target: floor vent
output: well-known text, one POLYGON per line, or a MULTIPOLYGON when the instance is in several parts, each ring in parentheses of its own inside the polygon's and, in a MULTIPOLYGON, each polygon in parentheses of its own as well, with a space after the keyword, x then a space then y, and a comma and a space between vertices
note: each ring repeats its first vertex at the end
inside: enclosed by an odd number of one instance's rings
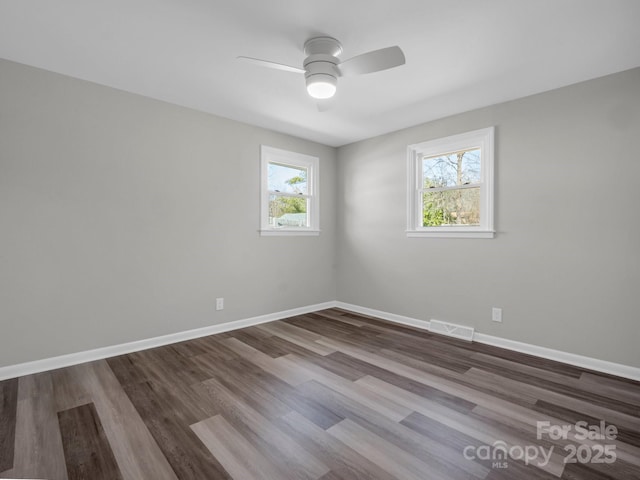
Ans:
POLYGON ((471 327, 453 324, 431 319, 429 325, 429 331, 436 333, 469 341, 473 341, 474 329, 475 328, 471 327))

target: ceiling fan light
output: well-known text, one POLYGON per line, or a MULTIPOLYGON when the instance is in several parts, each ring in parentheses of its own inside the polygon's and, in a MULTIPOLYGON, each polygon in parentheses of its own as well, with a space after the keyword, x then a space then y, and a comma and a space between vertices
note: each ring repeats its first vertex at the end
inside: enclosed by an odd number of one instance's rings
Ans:
POLYGON ((336 92, 337 86, 337 78, 328 74, 315 74, 307 77, 306 81, 308 94, 315 99, 327 99, 333 97, 336 92))

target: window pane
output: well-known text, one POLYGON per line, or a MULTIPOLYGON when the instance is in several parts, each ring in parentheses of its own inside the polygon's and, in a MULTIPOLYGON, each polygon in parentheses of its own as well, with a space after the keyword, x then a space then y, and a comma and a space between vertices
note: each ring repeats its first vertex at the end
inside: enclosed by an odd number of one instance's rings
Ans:
POLYGON ((480 187, 431 192, 428 191, 423 193, 423 227, 459 225, 476 226, 480 225, 480 187))
POLYGON ((268 187, 270 191, 274 191, 286 193, 291 193, 308 194, 307 173, 307 169, 303 167, 298 167, 290 166, 274 163, 268 163, 268 187))
POLYGON ((454 186, 480 182, 481 150, 478 148, 464 151, 422 159, 423 184, 423 188, 454 186))
POLYGON ((269 202, 269 225, 275 228, 292 227, 308 227, 307 198, 302 198, 274 195, 270 195, 269 202))

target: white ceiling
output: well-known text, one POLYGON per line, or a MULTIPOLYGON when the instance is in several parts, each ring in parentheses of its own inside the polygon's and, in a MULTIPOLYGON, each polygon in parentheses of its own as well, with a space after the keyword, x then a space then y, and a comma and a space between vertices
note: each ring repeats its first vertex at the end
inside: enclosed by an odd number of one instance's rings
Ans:
POLYGON ((337 146, 442 117, 640 66, 640 0, 163 0, 0 0, 0 57, 324 143, 337 146), (306 38, 325 34, 341 40, 344 50, 343 59, 383 47, 398 45, 406 52, 406 66, 364 76, 339 79, 338 92, 329 111, 320 113, 304 88, 304 78, 292 73, 262 68, 234 60, 239 54, 300 66, 303 59, 302 46, 306 38))

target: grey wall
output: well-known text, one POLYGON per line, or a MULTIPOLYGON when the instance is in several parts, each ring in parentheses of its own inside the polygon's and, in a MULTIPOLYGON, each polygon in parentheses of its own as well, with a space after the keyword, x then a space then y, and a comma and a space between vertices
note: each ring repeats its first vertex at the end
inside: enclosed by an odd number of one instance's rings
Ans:
POLYGON ((335 149, 71 78, 0 60, 0 366, 136 340, 323 302, 335 299, 335 149), (321 188, 321 237, 259 237, 259 144, 320 156, 321 188), (225 311, 215 312, 215 297, 225 297, 225 311))
POLYGON ((433 318, 473 326, 482 333, 640 367, 640 84, 640 68, 577 85, 451 117, 342 147, 338 150, 338 299, 349 303, 426 320, 433 318), (489 126, 496 125, 496 239, 469 239, 406 238, 406 146, 410 144, 489 126), (503 307, 503 324, 491 323, 491 306, 503 307))
POLYGON ((336 149, 74 79, 0 60, 0 367, 334 300, 426 320, 434 318, 475 326, 479 332, 640 367, 640 254, 640 157, 637 139, 640 135, 640 69, 440 120, 347 146, 336 149), (494 240, 406 238, 406 145, 488 126, 496 125, 496 236, 494 240), (259 144, 260 143, 321 157, 321 237, 259 237, 259 144), (504 308, 504 324, 490 322, 491 306, 504 308), (225 297, 225 311, 214 311, 217 296, 225 297))

